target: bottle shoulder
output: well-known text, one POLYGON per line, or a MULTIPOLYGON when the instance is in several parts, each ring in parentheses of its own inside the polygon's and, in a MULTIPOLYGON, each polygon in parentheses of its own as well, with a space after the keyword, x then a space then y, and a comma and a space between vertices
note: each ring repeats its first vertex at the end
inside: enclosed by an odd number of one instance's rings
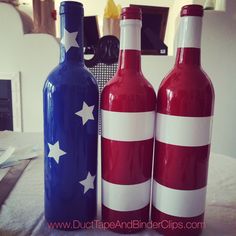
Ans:
POLYGON ((158 112, 170 114, 174 115, 191 116, 209 116, 213 114, 215 94, 214 93, 214 88, 211 81, 204 71, 200 68, 192 68, 174 68, 163 80, 160 85, 157 95, 157 108, 158 112))
POLYGON ((49 74, 45 83, 45 86, 49 85, 52 86, 59 86, 63 85, 74 86, 82 86, 80 87, 87 86, 94 86, 98 88, 97 82, 92 73, 82 64, 81 65, 77 63, 76 64, 68 63, 61 63, 49 74))
POLYGON ((188 67, 184 68, 176 68, 172 69, 170 73, 163 79, 160 85, 159 90, 163 89, 174 90, 172 91, 183 90, 197 90, 210 89, 213 94, 214 92, 214 88, 212 83, 209 77, 208 76, 201 67, 188 67))
POLYGON ((142 73, 134 73, 130 72, 132 73, 126 73, 122 74, 116 73, 113 78, 108 81, 103 90, 103 92, 107 92, 120 93, 138 93, 142 90, 146 90, 155 92, 152 85, 151 84, 143 75, 142 73))
POLYGON ((120 76, 120 75, 116 74, 105 86, 102 91, 101 97, 102 99, 102 109, 113 110, 121 111, 120 110, 128 111, 151 110, 155 109, 155 105, 156 97, 155 91, 150 83, 144 78, 142 74, 137 74, 135 78, 130 78, 128 74, 120 76))

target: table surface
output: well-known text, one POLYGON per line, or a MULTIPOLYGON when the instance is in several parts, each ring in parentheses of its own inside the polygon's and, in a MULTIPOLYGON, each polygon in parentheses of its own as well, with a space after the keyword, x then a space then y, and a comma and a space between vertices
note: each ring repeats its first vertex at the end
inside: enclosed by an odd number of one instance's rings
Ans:
MULTIPOLYGON (((43 171, 43 157, 41 156, 36 159, 31 161, 0 210, 0 235, 38 235, 65 235, 65 231, 61 231, 49 229, 44 219, 44 189, 43 180, 44 176, 43 171)), ((205 220, 206 226, 201 235, 227 236, 236 235, 236 159, 227 156, 216 154, 211 154, 209 168, 209 172, 205 220)), ((66 235, 118 235, 111 232, 98 229, 92 230, 66 232, 66 235)), ((98 171, 98 206, 101 205, 100 171, 98 171)), ((142 232, 134 235, 159 235, 155 230, 146 230, 142 232)), ((5 169, 0 169, 0 179, 3 177, 7 170, 5 169)), ((98 219, 100 216, 100 211, 98 211, 98 219)), ((100 170, 100 160, 98 170, 100 170)))

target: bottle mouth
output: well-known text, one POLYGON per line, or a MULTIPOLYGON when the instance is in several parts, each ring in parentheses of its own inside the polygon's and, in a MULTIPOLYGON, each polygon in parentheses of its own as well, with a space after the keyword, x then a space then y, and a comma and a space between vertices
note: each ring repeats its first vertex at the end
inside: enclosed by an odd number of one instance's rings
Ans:
POLYGON ((203 15, 203 6, 195 4, 190 4, 192 5, 186 5, 182 7, 180 15, 181 17, 188 16, 195 16, 202 17, 203 15))
POLYGON ((140 8, 136 7, 124 7, 126 8, 122 8, 121 17, 122 21, 124 19, 133 19, 142 20, 142 12, 140 8))
POLYGON ((75 13, 79 14, 77 13, 83 12, 83 4, 79 2, 71 1, 64 1, 60 3, 60 9, 59 13, 60 15, 68 13, 70 14, 75 13))

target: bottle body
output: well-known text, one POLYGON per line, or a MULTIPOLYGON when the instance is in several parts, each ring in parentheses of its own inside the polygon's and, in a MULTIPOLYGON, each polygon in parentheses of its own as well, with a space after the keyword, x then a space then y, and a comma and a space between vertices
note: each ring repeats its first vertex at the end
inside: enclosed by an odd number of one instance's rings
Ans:
MULTIPOLYGON (((200 43, 189 40, 190 36, 184 43, 191 41, 189 46, 178 48, 176 64, 174 68, 161 84, 158 91, 157 102, 156 135, 154 161, 154 173, 152 213, 152 221, 157 222, 167 222, 158 230, 165 235, 199 235, 204 227, 204 216, 209 154, 210 154, 211 130, 213 117, 214 101, 214 90, 211 82, 207 76, 202 70, 200 64, 200 48, 196 47, 200 43), (176 228, 172 228, 174 222, 176 228)), ((189 19, 187 14, 182 26, 198 32, 195 33, 200 34, 199 29, 194 29, 194 25, 198 24, 195 20, 200 22, 199 15, 189 19)), ((200 12, 202 8, 197 6, 200 12)), ((195 40, 201 36, 198 36, 193 39, 195 40)))
MULTIPOLYGON (((82 38, 75 39, 78 44, 72 43, 72 40, 68 34, 63 43, 61 51, 61 62, 48 77, 45 83, 43 94, 44 108, 44 131, 45 159, 44 171, 45 175, 45 218, 50 223, 69 223, 70 227, 63 226, 61 229, 68 230, 72 230, 80 228, 80 223, 91 221, 96 217, 96 184, 97 164, 98 100, 98 87, 95 80, 90 72, 85 67, 82 60, 83 56, 81 51, 83 47, 81 42, 82 38)), ((73 34, 72 37, 78 34, 83 23, 79 24, 79 28, 70 29, 72 19, 67 17, 73 17, 73 14, 66 16, 67 12, 64 16, 63 26, 68 32, 73 34)), ((73 2, 62 3, 66 11, 70 10, 71 5, 79 8, 78 17, 82 19, 82 13, 81 5, 73 2)))
MULTIPOLYGON (((127 49, 121 40, 121 47, 118 70, 116 74, 103 89, 101 98, 102 120, 102 219, 103 221, 111 223, 121 224, 109 229, 123 233, 129 233, 139 231, 144 227, 141 222, 147 223, 149 219, 150 193, 152 163, 153 135, 155 113, 155 92, 152 87, 143 76, 140 69, 140 59, 141 55, 140 48, 127 49)), ((132 20, 125 23, 130 22, 136 24, 132 20)), ((121 30, 121 38, 123 34, 121 30)))

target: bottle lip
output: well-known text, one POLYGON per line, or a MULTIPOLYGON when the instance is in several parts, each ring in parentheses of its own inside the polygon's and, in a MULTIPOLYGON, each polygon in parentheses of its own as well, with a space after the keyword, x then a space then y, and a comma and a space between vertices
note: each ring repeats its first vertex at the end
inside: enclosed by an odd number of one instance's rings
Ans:
POLYGON ((125 7, 123 8, 122 9, 121 14, 121 18, 122 20, 127 19, 133 19, 142 20, 142 12, 140 8, 136 7, 125 7))
POLYGON ((79 13, 82 9, 83 11, 83 4, 79 2, 71 1, 64 1, 60 3, 60 9, 59 13, 60 15, 68 13, 70 14, 73 13, 78 13, 79 10, 79 13))
POLYGON ((180 15, 181 17, 188 16, 195 16, 202 17, 203 15, 203 6, 195 4, 190 4, 192 5, 186 5, 182 7, 180 15))

